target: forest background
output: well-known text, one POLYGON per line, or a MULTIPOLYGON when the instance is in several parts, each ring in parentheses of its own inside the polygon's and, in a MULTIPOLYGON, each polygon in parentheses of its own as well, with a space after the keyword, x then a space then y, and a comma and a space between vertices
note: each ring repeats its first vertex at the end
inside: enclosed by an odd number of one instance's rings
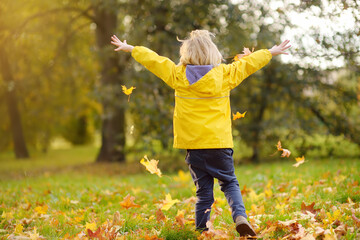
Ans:
POLYGON ((184 152, 172 148, 172 116, 174 105, 174 93, 164 83, 134 61, 129 54, 120 54, 113 51, 114 47, 110 43, 110 36, 116 34, 121 40, 126 39, 130 44, 146 46, 178 63, 180 42, 176 38, 184 39, 193 29, 206 29, 216 34, 215 40, 227 63, 232 62, 235 55, 242 52, 244 47, 258 49, 269 48, 285 39, 291 39, 292 45, 289 56, 273 58, 270 64, 247 79, 237 88, 231 92, 232 112, 247 112, 245 118, 233 121, 233 130, 236 162, 263 162, 280 159, 273 156, 278 140, 296 156, 305 156, 309 158, 360 158, 360 77, 359 52, 360 46, 359 1, 344 0, 302 1, 293 0, 249 1, 233 1, 219 0, 199 1, 177 0, 172 1, 136 0, 131 1, 119 0, 57 0, 51 1, 39 0, 19 1, 1 0, 0 8, 0 159, 25 159, 48 154, 52 149, 69 148, 80 145, 93 146, 92 160, 98 162, 124 162, 139 161, 145 153, 162 159, 164 170, 171 170, 183 164, 184 152), (122 85, 136 87, 129 99, 122 91, 122 85))

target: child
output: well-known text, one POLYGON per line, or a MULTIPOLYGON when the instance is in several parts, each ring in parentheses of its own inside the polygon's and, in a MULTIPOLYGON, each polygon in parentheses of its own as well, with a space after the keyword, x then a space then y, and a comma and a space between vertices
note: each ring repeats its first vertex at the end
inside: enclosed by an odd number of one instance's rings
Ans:
POLYGON ((177 65, 169 59, 161 56, 146 47, 129 45, 126 41, 122 42, 114 35, 111 43, 118 47, 114 51, 131 52, 133 58, 161 79, 168 85, 175 90, 175 106, 173 118, 174 129, 174 148, 187 149, 186 162, 189 167, 191 175, 196 186, 197 201, 195 208, 195 220, 196 228, 201 231, 207 230, 206 224, 210 217, 210 210, 214 201, 213 192, 214 178, 217 178, 232 211, 232 217, 236 225, 236 229, 241 236, 251 235, 256 236, 255 232, 248 222, 238 182, 234 173, 233 152, 233 143, 231 126, 230 91, 237 86, 248 76, 265 66, 273 56, 288 53, 283 52, 290 47, 288 40, 271 48, 257 51, 230 64, 222 64, 223 57, 211 39, 214 35, 206 30, 196 30, 191 32, 189 39, 181 40, 182 44, 180 51, 180 63, 177 65))

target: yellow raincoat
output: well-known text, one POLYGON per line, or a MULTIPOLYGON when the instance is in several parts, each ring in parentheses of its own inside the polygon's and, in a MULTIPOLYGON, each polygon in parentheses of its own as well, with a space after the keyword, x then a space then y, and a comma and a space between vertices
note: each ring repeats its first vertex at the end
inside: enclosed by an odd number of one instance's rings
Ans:
POLYGON ((161 56, 146 47, 136 46, 132 51, 133 58, 175 90, 175 106, 173 119, 174 143, 174 148, 187 149, 198 149, 229 148, 233 148, 233 141, 231 125, 230 91, 237 86, 247 77, 263 67, 271 60, 272 56, 270 52, 265 49, 257 51, 230 64, 221 64, 213 68, 199 80, 191 85, 186 77, 186 66, 181 65, 177 65, 169 59, 161 56))

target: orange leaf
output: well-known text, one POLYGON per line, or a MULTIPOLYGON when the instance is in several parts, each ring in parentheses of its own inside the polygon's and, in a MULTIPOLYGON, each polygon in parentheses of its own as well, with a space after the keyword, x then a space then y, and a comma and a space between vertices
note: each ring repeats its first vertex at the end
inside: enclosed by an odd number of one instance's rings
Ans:
POLYGON ((131 197, 129 193, 120 204, 121 206, 127 209, 134 207, 137 208, 141 206, 139 205, 134 203, 135 197, 132 196, 131 197))
POLYGON ((282 142, 278 141, 277 146, 277 150, 279 151, 283 151, 283 154, 282 152, 281 157, 289 157, 291 154, 291 152, 287 149, 282 148, 281 143, 282 142))
POLYGON ((93 230, 87 229, 87 235, 91 238, 102 238, 101 229, 99 226, 98 228, 95 232, 91 231, 93 230))
POLYGON ((243 188, 241 191, 241 193, 243 196, 251 192, 251 189, 248 189, 245 184, 243 188))
POLYGON ((245 48, 244 46, 243 54, 238 54, 234 57, 234 61, 238 61, 242 58, 251 54, 254 52, 254 48, 253 47, 251 52, 249 49, 250 48, 245 48))
POLYGON ((303 156, 301 157, 297 157, 295 160, 298 162, 292 165, 295 167, 297 167, 305 162, 305 157, 303 156))
POLYGON ((277 150, 280 151, 282 150, 282 148, 280 140, 279 140, 277 144, 277 150))
POLYGON ((291 153, 288 149, 282 149, 283 153, 282 152, 281 157, 288 157, 292 154, 291 153))
POLYGON ((245 117, 246 111, 245 112, 241 114, 242 113, 236 112, 236 114, 233 114, 233 120, 239 119, 245 117))
POLYGON ((145 155, 143 159, 140 160, 140 163, 145 166, 148 171, 152 174, 157 174, 160 178, 162 175, 161 171, 157 166, 159 160, 156 160, 152 159, 149 161, 146 155, 145 155))

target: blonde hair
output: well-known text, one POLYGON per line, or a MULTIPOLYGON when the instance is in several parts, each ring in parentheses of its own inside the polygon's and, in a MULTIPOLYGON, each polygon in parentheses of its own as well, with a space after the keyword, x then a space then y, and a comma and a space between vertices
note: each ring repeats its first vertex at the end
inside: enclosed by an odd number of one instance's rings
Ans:
POLYGON ((223 58, 217 47, 214 43, 211 38, 215 36, 214 34, 206 30, 195 30, 190 33, 190 37, 184 40, 178 40, 183 43, 180 48, 180 60, 179 65, 211 65, 216 66, 220 64, 223 58))

